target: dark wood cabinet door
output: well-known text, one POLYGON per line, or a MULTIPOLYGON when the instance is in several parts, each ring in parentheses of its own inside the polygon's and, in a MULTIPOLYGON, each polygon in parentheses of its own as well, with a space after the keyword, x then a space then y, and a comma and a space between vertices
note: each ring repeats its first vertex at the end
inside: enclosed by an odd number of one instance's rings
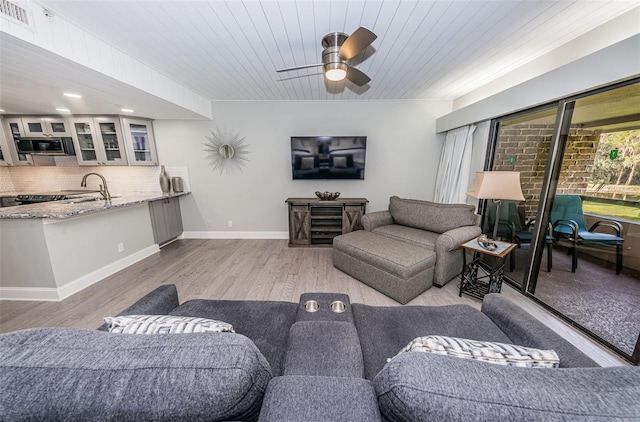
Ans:
POLYGON ((289 245, 306 245, 310 244, 310 209, 308 205, 296 205, 290 204, 289 221, 289 245))
POLYGON ((361 229, 361 218, 364 212, 364 206, 358 205, 345 205, 342 217, 343 218, 342 229, 343 234, 351 232, 357 230, 361 229))

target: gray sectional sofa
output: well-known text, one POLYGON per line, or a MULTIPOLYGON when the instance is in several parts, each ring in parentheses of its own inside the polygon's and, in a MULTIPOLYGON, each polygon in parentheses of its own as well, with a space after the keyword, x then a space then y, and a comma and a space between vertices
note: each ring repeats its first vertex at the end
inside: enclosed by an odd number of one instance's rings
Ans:
POLYGON ((467 421, 471 420, 512 421, 631 421, 640 419, 640 367, 601 368, 565 340, 499 294, 486 295, 481 312, 465 305, 385 307, 350 304, 346 294, 304 293, 297 303, 248 301, 192 300, 179 304, 175 285, 160 286, 120 314, 172 315, 205 317, 231 323, 237 333, 157 334, 117 334, 100 329, 38 328, 0 335, 0 418, 4 421, 54 421, 58 420, 129 421, 152 420, 183 421, 259 420, 264 422, 301 421, 467 421), (521 368, 429 353, 398 353, 411 339, 433 334, 556 350, 560 368, 521 368))
POLYGON ((481 235, 480 217, 476 215, 474 206, 462 204, 442 204, 419 200, 407 199, 391 196, 388 210, 368 213, 362 217, 361 221, 364 231, 354 231, 334 238, 333 247, 333 261, 335 267, 401 303, 405 304, 434 285, 438 287, 443 286, 462 271, 463 257, 459 245, 481 235))

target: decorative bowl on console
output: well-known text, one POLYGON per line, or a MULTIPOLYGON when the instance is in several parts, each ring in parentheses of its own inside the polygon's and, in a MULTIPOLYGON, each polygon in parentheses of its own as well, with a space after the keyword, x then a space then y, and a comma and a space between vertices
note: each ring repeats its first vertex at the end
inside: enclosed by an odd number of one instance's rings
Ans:
POLYGON ((329 191, 322 192, 316 191, 315 194, 320 200, 333 200, 337 199, 340 195, 340 192, 327 192, 329 191))

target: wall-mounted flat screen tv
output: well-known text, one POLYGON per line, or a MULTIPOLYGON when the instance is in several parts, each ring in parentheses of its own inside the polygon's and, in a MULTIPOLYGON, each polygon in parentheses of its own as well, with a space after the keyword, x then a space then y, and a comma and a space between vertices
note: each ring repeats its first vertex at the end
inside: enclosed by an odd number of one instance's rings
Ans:
POLYGON ((291 159, 293 179, 352 179, 363 180, 365 172, 366 146, 367 136, 293 136, 291 140, 291 159))

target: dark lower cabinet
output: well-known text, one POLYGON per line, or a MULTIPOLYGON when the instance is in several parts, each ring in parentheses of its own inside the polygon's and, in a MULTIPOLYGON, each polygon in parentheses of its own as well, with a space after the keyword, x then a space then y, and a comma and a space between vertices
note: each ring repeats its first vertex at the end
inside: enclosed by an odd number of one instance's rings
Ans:
POLYGON ((179 197, 173 197, 149 202, 149 207, 154 237, 155 243, 161 246, 181 235, 183 230, 179 200, 179 197))

